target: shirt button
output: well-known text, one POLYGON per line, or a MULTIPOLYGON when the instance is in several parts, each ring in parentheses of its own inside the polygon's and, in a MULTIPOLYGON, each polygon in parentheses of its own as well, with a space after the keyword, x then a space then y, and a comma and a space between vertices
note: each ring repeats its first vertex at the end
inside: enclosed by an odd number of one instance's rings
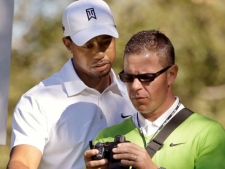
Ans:
POLYGON ((100 119, 103 119, 103 115, 100 115, 100 119))

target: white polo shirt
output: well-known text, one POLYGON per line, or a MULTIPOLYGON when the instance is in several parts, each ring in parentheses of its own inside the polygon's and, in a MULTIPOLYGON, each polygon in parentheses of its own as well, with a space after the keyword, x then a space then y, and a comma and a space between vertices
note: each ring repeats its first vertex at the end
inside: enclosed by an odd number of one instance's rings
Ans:
POLYGON ((22 144, 27 144, 37 147, 43 154, 39 169, 83 169, 84 165, 83 154, 85 150, 89 148, 89 141, 95 138, 98 132, 104 128, 118 123, 124 120, 121 116, 121 112, 124 115, 131 115, 137 112, 136 111, 129 100, 125 85, 115 77, 115 73, 111 70, 110 75, 113 83, 102 93, 86 86, 77 75, 72 65, 71 58, 59 72, 44 80, 23 95, 19 101, 14 111, 12 126, 12 130, 11 147, 12 147, 22 144))

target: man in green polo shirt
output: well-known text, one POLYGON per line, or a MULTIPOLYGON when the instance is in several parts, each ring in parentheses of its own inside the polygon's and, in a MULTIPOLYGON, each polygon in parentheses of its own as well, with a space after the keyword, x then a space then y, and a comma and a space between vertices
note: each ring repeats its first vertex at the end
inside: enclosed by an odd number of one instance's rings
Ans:
MULTIPOLYGON (((174 48, 169 38, 159 31, 153 30, 148 31, 141 31, 131 37, 126 46, 124 52, 124 70, 119 75, 121 80, 126 83, 127 89, 131 101, 138 113, 125 120, 121 123, 102 130, 95 138, 94 143, 100 142, 102 143, 109 142, 113 142, 116 135, 124 135, 130 143, 119 143, 116 148, 112 149, 114 159, 121 159, 121 165, 130 166, 139 169, 156 169, 160 168, 173 169, 225 169, 225 129, 217 122, 207 118, 199 114, 194 113, 176 128, 167 138, 164 142, 163 147, 151 158, 145 148, 148 142, 155 138, 162 128, 167 125, 170 120, 178 113, 184 113, 180 111, 185 108, 177 96, 173 95, 172 86, 176 78, 178 71, 178 67, 175 63, 175 57, 174 48)), ((111 163, 106 159, 94 160, 91 158, 100 152, 95 149, 85 151, 84 158, 87 169, 92 169, 96 168, 101 169, 109 168, 107 164, 111 163)))

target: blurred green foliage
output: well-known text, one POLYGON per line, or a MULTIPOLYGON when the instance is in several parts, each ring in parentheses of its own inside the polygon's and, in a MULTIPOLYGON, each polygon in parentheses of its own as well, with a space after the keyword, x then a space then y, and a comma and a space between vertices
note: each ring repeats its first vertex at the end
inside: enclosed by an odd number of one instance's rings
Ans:
MULTIPOLYGON (((224 115, 225 105, 225 66, 223 65, 225 62, 225 5, 223 0, 131 0, 106 0, 109 4, 114 15, 115 20, 120 36, 117 40, 117 59, 114 68, 117 74, 123 68, 123 50, 126 43, 133 34, 141 30, 154 29, 158 29, 165 33, 171 40, 174 45, 176 53, 176 62, 179 67, 179 73, 174 86, 174 94, 180 97, 181 102, 187 107, 196 112, 218 121, 225 127, 225 119, 224 115)), ((43 79, 61 69, 61 67, 71 56, 62 43, 61 17, 64 9, 72 0, 63 1, 37 0, 30 1, 24 0, 19 1, 15 1, 16 5, 14 23, 14 25, 24 25, 25 33, 20 39, 15 42, 13 37, 10 84, 9 99, 8 138, 6 146, 0 146, 0 169, 5 168, 9 158, 11 129, 11 116, 14 108, 21 95, 43 79), (51 10, 57 12, 49 13, 51 10)))

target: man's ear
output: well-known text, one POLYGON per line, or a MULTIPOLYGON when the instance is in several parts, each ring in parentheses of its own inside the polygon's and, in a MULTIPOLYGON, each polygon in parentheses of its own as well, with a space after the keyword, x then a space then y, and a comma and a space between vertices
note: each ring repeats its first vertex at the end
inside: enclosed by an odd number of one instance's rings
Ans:
POLYGON ((170 69, 169 67, 168 74, 168 86, 171 86, 175 80, 177 76, 178 71, 178 67, 175 63, 173 66, 172 65, 170 69))
POLYGON ((71 46, 73 42, 70 41, 72 40, 67 39, 69 38, 63 37, 62 40, 67 49, 71 52, 72 50, 71 46))

